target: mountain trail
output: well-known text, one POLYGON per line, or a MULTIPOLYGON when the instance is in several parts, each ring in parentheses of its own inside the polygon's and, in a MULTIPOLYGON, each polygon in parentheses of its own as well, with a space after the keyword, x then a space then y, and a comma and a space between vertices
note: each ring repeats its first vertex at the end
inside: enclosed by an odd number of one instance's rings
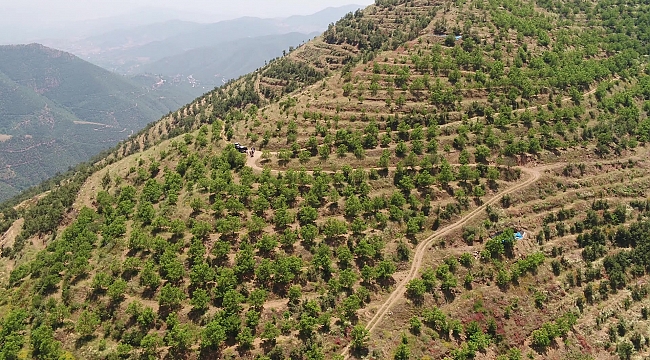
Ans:
MULTIPOLYGON (((445 227, 437 231, 419 244, 416 249, 409 273, 406 277, 402 279, 386 301, 380 307, 378 311, 367 323, 365 328, 371 333, 383 319, 393 306, 403 299, 407 283, 417 276, 423 262, 424 256, 431 246, 434 241, 441 237, 461 228, 473 218, 481 213, 490 205, 494 204, 504 196, 522 189, 536 182, 541 176, 543 171, 546 167, 538 168, 519 168, 530 176, 523 182, 513 186, 496 195, 491 199, 479 207, 468 213, 456 222, 445 227)), ((346 359, 350 358, 349 352, 350 344, 342 352, 346 359)))
MULTIPOLYGON (((365 329, 371 332, 379 325, 386 315, 390 313, 390 309, 400 301, 404 299, 404 295, 408 282, 417 277, 419 271, 422 266, 424 256, 435 240, 461 228, 473 218, 478 215, 489 206, 497 202, 504 196, 525 188, 539 180, 543 173, 548 170, 566 165, 563 161, 559 163, 544 165, 533 168, 517 167, 530 176, 524 182, 514 185, 499 193, 479 207, 468 213, 454 223, 447 226, 437 231, 421 242, 419 244, 416 249, 409 273, 405 277, 400 280, 397 286, 375 314, 367 323, 365 329)), ((613 163, 632 160, 640 160, 648 156, 650 149, 645 150, 628 157, 603 162, 599 161, 588 162, 587 164, 606 163, 613 163)), ((341 353, 346 359, 350 359, 350 344, 343 349, 341 353)))

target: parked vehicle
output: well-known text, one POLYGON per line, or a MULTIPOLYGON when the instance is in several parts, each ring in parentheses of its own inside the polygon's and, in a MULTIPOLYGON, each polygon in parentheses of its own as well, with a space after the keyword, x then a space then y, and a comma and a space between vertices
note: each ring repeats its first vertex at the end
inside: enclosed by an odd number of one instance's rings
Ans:
POLYGON ((246 153, 248 150, 249 149, 245 146, 240 145, 242 144, 236 143, 234 145, 236 149, 237 150, 241 153, 246 153))

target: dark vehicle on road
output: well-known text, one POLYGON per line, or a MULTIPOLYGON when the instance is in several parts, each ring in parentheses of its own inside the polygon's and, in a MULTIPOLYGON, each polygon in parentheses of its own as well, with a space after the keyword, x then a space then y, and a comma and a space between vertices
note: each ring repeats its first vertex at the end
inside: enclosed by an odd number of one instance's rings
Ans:
POLYGON ((241 153, 246 153, 248 150, 249 149, 245 146, 240 145, 239 143, 235 143, 234 145, 236 149, 237 150, 241 153))

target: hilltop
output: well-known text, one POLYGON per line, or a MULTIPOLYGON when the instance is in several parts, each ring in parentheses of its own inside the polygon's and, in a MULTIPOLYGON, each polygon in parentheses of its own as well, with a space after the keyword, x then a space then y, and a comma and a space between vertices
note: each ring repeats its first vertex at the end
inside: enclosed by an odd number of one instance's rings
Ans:
POLYGON ((175 358, 328 359, 495 358, 624 359, 649 357, 648 311, 650 148, 650 79, 647 58, 650 53, 650 6, 641 1, 481 1, 377 0, 374 6, 346 15, 320 36, 267 65, 202 96, 125 141, 101 158, 43 186, 50 191, 5 203, 0 224, 4 289, 0 294, 2 355, 45 358, 175 358), (232 142, 257 148, 255 154, 239 154, 232 142))
POLYGON ((37 184, 111 147, 169 111, 183 104, 171 98, 160 99, 161 94, 84 61, 68 53, 33 44, 22 46, 0 46, 0 142, 0 199, 5 200, 32 186, 37 184))

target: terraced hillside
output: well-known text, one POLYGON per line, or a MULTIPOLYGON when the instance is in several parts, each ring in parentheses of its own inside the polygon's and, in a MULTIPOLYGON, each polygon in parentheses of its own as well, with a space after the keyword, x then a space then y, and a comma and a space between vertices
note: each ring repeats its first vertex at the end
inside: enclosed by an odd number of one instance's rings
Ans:
POLYGON ((49 192, 8 202, 2 212, 2 313, 0 353, 6 357, 143 358, 376 359, 491 358, 624 359, 648 357, 649 202, 650 166, 648 159, 650 81, 647 65, 650 6, 640 1, 477 1, 377 0, 375 5, 341 19, 321 36, 259 70, 206 95, 121 144, 105 158, 78 168, 49 186, 49 192), (232 141, 255 147, 256 153, 239 154, 232 141))

